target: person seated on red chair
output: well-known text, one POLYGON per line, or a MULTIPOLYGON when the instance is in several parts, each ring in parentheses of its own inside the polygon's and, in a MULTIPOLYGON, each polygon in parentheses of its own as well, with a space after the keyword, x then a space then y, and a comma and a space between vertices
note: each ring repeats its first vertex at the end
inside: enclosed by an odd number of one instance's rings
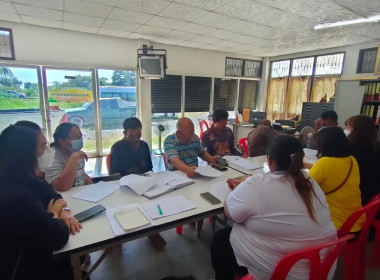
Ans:
POLYGON ((123 130, 124 138, 113 144, 111 148, 110 159, 110 175, 118 173, 122 176, 133 174, 143 174, 153 169, 151 157, 148 144, 145 141, 141 140, 141 136, 142 126, 141 122, 138 118, 132 117, 124 120, 123 124, 124 132, 123 130))
MULTIPOLYGON (((325 195, 315 181, 302 170, 304 153, 301 142, 293 136, 287 135, 278 135, 272 142, 268 150, 267 156, 270 173, 259 174, 243 179, 228 179, 227 183, 232 190, 224 203, 224 213, 234 221, 233 227, 225 228, 215 233, 211 246, 211 258, 215 273, 215 280, 227 280, 234 279, 235 274, 242 276, 248 272, 258 279, 270 279, 276 265, 288 253, 308 247, 333 241, 337 239, 337 232, 330 218, 330 214, 325 195)), ((309 274, 308 263, 297 263, 291 270, 292 279, 308 279, 309 274)))
POLYGON ((224 109, 216 109, 212 115, 212 119, 213 123, 211 127, 206 131, 202 135, 201 141, 203 146, 211 156, 220 155, 218 156, 231 155, 237 155, 242 156, 242 154, 236 147, 234 135, 231 129, 227 127, 228 116, 228 112, 224 109))
POLYGON ((164 148, 168 166, 168 170, 172 171, 177 169, 183 171, 190 179, 196 176, 195 170, 198 165, 198 156, 209 163, 216 163, 216 159, 220 156, 212 156, 202 147, 198 136, 194 132, 194 125, 190 118, 183 117, 178 120, 177 125, 177 131, 171 135, 167 136, 164 142, 164 148))
POLYGON ((260 121, 259 125, 251 131, 248 135, 248 153, 249 157, 261 156, 266 154, 267 147, 269 146, 274 137, 274 133, 271 124, 270 120, 266 119, 260 121))

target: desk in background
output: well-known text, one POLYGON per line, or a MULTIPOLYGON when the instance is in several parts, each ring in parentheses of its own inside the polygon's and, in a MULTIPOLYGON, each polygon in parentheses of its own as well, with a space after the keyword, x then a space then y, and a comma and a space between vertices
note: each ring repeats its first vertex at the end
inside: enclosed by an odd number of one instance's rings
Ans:
POLYGON ((233 131, 236 144, 237 144, 240 139, 248 137, 248 134, 254 129, 254 125, 253 124, 243 123, 237 123, 239 124, 233 123, 234 124, 229 123, 227 126, 231 128, 233 131))
MULTIPOLYGON (((80 256, 96 251, 104 249, 159 232, 178 226, 223 213, 223 204, 212 205, 200 196, 200 193, 208 191, 211 184, 227 180, 227 178, 241 176, 242 172, 230 168, 222 173, 226 174, 217 178, 206 178, 198 175, 193 179, 196 183, 171 192, 163 195, 151 200, 137 194, 129 188, 123 187, 96 203, 86 201, 72 198, 72 195, 90 186, 73 187, 68 191, 61 193, 71 209, 73 214, 83 211, 97 204, 101 204, 107 208, 112 208, 128 204, 141 203, 154 200, 158 201, 163 198, 179 195, 183 196, 194 204, 196 208, 188 211, 154 220, 152 224, 148 227, 131 231, 122 236, 114 236, 105 213, 100 214, 84 222, 82 231, 75 235, 71 235, 67 244, 60 250, 53 253, 56 255, 71 255, 71 259, 74 271, 75 279, 82 279, 81 273, 80 256)), ((182 174, 180 171, 175 171, 182 174)))

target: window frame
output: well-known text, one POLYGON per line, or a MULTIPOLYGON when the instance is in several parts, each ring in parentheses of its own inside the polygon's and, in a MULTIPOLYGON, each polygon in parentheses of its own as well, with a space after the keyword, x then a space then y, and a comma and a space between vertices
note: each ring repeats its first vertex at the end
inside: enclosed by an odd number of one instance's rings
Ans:
POLYGON ((13 34, 12 29, 0 27, 0 32, 2 31, 7 32, 9 33, 9 37, 10 47, 11 54, 10 58, 9 56, 3 57, 5 56, 0 56, 0 60, 8 60, 15 61, 15 52, 14 47, 13 34))

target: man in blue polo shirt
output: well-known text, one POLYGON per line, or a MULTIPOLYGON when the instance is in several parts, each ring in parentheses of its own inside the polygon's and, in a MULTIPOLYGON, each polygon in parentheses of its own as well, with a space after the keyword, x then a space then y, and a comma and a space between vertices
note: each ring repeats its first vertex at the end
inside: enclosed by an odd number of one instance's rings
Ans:
POLYGON ((207 152, 201 146, 199 137, 194 134, 194 124, 189 118, 183 117, 178 120, 177 125, 177 131, 165 139, 164 144, 165 155, 168 163, 168 169, 172 171, 177 169, 182 171, 187 174, 188 178, 193 178, 196 174, 195 170, 198 165, 198 156, 209 163, 216 163, 216 159, 218 156, 213 157, 207 152))

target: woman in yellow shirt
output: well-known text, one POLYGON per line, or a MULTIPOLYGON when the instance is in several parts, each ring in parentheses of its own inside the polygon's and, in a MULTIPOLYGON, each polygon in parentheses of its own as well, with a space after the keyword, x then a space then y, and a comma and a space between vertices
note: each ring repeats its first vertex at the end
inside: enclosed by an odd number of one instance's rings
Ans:
MULTIPOLYGON (((354 157, 350 155, 349 143, 347 138, 340 127, 326 127, 319 131, 317 135, 318 157, 320 158, 310 170, 309 174, 319 185, 325 193, 330 210, 331 218, 338 231, 350 215, 362 207, 361 198, 361 193, 359 188, 360 180, 359 168, 357 162, 354 157)), ((352 228, 352 232, 360 231, 366 217, 362 217, 352 228)))

